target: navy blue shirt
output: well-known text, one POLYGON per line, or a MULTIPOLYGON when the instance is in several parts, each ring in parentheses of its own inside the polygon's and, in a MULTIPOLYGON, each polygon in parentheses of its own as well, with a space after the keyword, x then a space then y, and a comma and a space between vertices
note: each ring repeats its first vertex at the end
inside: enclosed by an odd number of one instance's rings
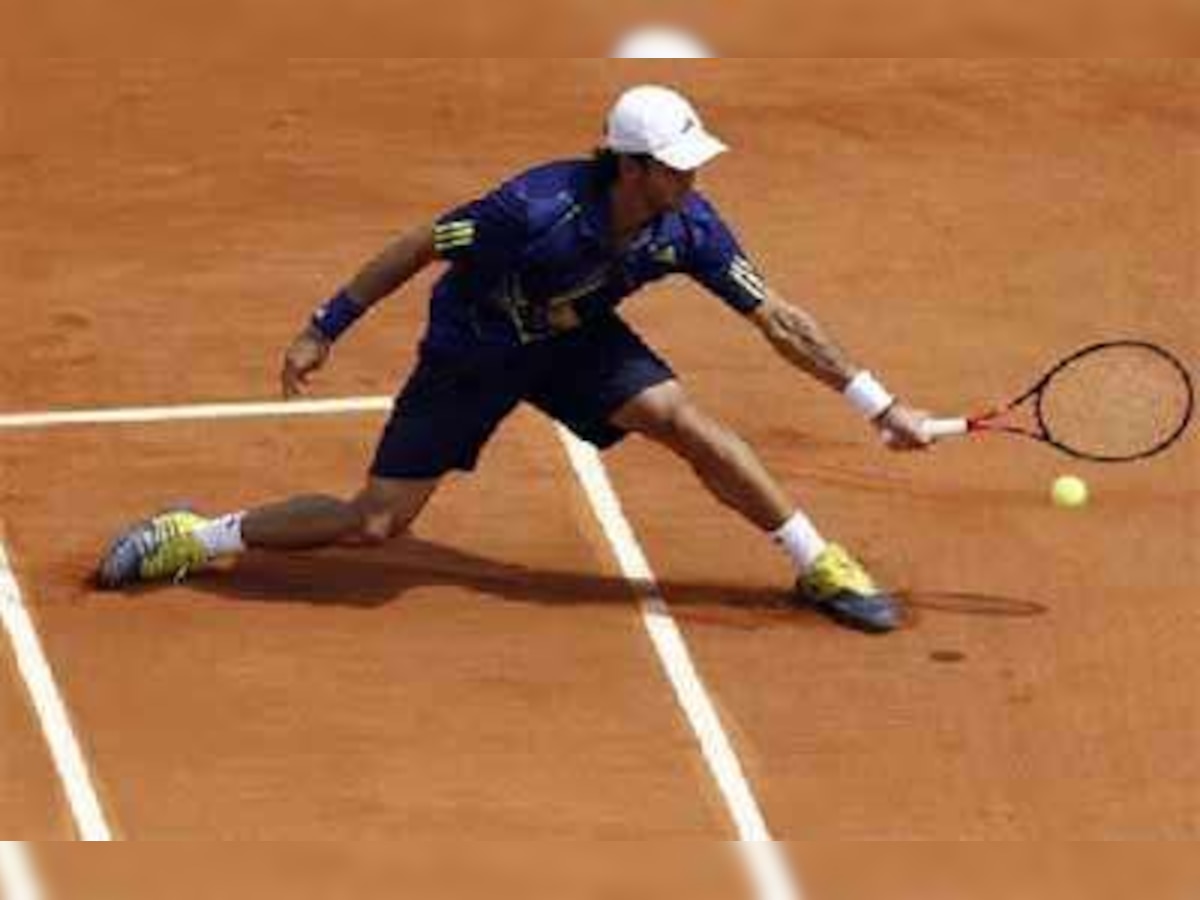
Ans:
POLYGON ((611 314, 619 304, 645 285, 679 272, 692 277, 737 311, 750 312, 766 299, 766 285, 712 205, 695 191, 687 197, 681 210, 660 216, 619 252, 612 241, 610 195, 600 181, 596 162, 584 160, 551 163, 522 174, 486 196, 441 216, 434 229, 437 255, 452 264, 434 288, 426 348, 456 350, 487 347, 515 347, 569 331, 611 314))

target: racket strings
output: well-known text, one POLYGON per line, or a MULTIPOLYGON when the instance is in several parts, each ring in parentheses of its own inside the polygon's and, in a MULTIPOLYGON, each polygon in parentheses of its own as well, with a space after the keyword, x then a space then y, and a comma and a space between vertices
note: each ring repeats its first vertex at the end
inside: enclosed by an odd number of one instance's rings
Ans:
POLYGON ((1042 391, 1040 411, 1043 426, 1054 440, 1081 455, 1109 459, 1132 459, 1157 452, 1177 438, 1190 420, 1194 399, 1189 377, 1171 357, 1153 347, 1138 345, 1116 345, 1096 349, 1072 361, 1052 377, 1042 391))

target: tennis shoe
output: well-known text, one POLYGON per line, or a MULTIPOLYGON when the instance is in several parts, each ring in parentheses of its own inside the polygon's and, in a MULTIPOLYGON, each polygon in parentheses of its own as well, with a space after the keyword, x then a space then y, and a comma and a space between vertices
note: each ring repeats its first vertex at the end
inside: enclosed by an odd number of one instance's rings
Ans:
POLYGON ((796 597, 799 603, 814 608, 844 626, 870 634, 885 634, 896 630, 902 625, 902 616, 897 600, 878 587, 862 565, 843 548, 837 545, 830 545, 818 559, 811 570, 797 582, 796 597))
POLYGON ((97 574, 97 582, 102 589, 113 590, 134 584, 169 580, 182 581, 191 573, 203 568, 209 562, 207 550, 195 535, 196 529, 207 524, 207 520, 187 510, 170 510, 132 527, 118 537, 104 556, 97 574))

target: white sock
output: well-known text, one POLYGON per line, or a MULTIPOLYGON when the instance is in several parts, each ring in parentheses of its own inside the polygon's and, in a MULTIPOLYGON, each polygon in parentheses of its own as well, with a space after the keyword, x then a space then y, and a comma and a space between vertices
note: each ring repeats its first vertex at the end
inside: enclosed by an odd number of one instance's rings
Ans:
POLYGON ((819 534, 811 520, 802 512, 797 512, 788 522, 771 536, 785 550, 801 574, 807 573, 828 547, 826 540, 819 534))
POLYGON ((210 559, 243 553, 246 549, 242 534, 242 521, 246 514, 242 512, 228 515, 213 519, 196 530, 195 536, 205 547, 210 559))

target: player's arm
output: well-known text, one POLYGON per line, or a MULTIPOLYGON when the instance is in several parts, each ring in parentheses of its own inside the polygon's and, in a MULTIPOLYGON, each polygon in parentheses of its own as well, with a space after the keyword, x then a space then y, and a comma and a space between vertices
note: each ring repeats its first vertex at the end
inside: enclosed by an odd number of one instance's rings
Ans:
POLYGON ((895 449, 916 449, 928 446, 929 442, 923 431, 924 414, 911 409, 891 395, 874 375, 854 363, 810 313, 782 299, 769 288, 763 290, 765 299, 746 314, 777 352, 790 363, 846 397, 864 416, 874 423, 895 449))
POLYGON ((434 241, 434 229, 432 225, 426 225, 407 233, 390 244, 355 276, 346 289, 351 298, 366 310, 397 291, 437 259, 434 241))
POLYGON ((422 226, 404 235, 390 244, 378 255, 363 267, 343 290, 314 314, 306 330, 316 339, 323 339, 329 344, 333 343, 372 307, 398 290, 437 259, 434 242, 434 230, 432 226, 422 226))
POLYGON ((324 365, 335 341, 372 307, 398 290, 437 259, 433 225, 416 228, 394 241, 360 270, 346 287, 314 313, 310 321, 293 342, 285 355, 281 376, 282 391, 285 397, 292 398, 301 394, 310 376, 324 365))
POLYGON ((784 300, 767 287, 765 291, 766 298, 747 315, 775 350, 789 362, 833 389, 843 393, 860 370, 810 313, 784 300))
POLYGON ((684 269, 730 307, 752 321, 781 356, 801 370, 843 394, 856 409, 875 424, 892 448, 913 450, 930 444, 924 433, 925 416, 898 402, 872 374, 856 365, 811 315, 777 295, 741 248, 737 239, 709 202, 694 194, 686 209, 690 241, 684 269))

